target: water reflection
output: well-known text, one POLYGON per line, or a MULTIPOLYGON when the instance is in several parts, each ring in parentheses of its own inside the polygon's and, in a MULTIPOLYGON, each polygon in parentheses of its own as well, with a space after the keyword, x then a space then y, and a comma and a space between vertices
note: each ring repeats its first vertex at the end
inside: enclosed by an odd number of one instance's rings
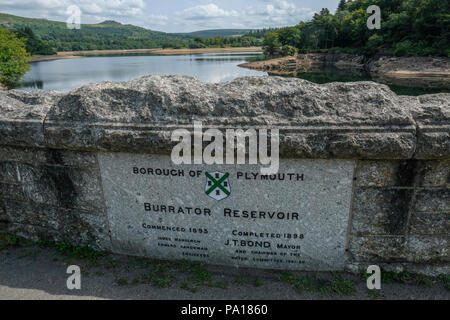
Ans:
POLYGON ((88 83, 98 82, 107 80, 112 81, 124 81, 152 74, 170 74, 191 76, 206 82, 226 82, 242 76, 256 76, 267 75, 267 73, 238 67, 239 64, 246 62, 259 53, 211 53, 207 54, 167 56, 148 55, 106 56, 89 57, 76 59, 59 60, 30 63, 31 69, 20 84, 20 88, 26 90, 45 89, 63 91, 72 90, 88 83))
MULTIPOLYGON (((19 87, 25 90, 47 89, 61 91, 68 91, 82 86, 88 83, 104 81, 124 81, 152 74, 164 74, 187 75, 206 82, 226 82, 242 76, 256 76, 267 75, 267 73, 238 67, 241 63, 247 62, 259 53, 211 53, 207 54, 162 56, 145 54, 127 55, 104 56, 65 60, 60 60, 31 63, 32 69, 25 76, 19 87)), ((296 77, 318 83, 360 81, 374 80, 363 70, 342 70, 335 67, 325 68, 307 68, 297 73, 296 77)), ((391 89, 398 94, 407 95, 416 95, 440 92, 450 92, 445 89, 408 88, 390 85, 391 89)))
POLYGON ((43 89, 44 84, 42 80, 31 80, 29 81, 23 81, 21 82, 21 86, 22 86, 34 89, 43 89))
MULTIPOLYGON (((324 68, 316 67, 314 68, 309 68, 302 70, 295 75, 295 77, 307 80, 316 83, 322 84, 332 82, 345 82, 368 81, 383 82, 378 79, 373 79, 365 70, 357 69, 348 69, 344 70, 333 67, 326 67, 324 68)), ((395 85, 388 85, 392 91, 400 95, 408 95, 413 96, 443 92, 449 92, 450 90, 443 88, 439 89, 414 87, 407 87, 395 85)))
POLYGON ((327 67, 323 68, 317 67, 312 68, 306 68, 297 73, 296 77, 304 79, 313 82, 323 84, 321 83, 338 82, 366 81, 370 81, 371 79, 370 75, 365 71, 361 69, 348 69, 344 70, 333 67, 327 67))

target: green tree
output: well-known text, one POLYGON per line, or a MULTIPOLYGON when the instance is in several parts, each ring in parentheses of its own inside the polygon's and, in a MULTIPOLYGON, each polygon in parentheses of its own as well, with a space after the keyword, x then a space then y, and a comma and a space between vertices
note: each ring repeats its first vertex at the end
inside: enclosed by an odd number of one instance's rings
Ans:
POLYGON ((30 68, 27 62, 29 54, 25 51, 25 43, 14 34, 5 29, 0 28, 0 83, 9 88, 13 88, 17 84, 20 79, 30 68))
POLYGON ((339 5, 338 3, 337 11, 335 12, 339 12, 345 10, 346 0, 340 0, 339 5))
POLYGON ((274 32, 270 32, 265 35, 265 36, 263 40, 263 48, 264 52, 270 55, 274 54, 280 50, 280 44, 278 36, 278 33, 274 32))
POLYGON ((284 56, 294 56, 297 52, 296 48, 292 46, 288 45, 286 45, 281 48, 281 54, 284 56))
POLYGON ((300 32, 299 28, 295 27, 284 27, 286 28, 282 28, 277 31, 278 37, 278 39, 282 45, 287 45, 297 47, 299 43, 300 39, 300 32))
POLYGON ((31 28, 28 25, 27 27, 21 28, 16 31, 18 37, 24 40, 26 47, 27 52, 31 55, 52 55, 58 53, 54 49, 35 35, 31 28))

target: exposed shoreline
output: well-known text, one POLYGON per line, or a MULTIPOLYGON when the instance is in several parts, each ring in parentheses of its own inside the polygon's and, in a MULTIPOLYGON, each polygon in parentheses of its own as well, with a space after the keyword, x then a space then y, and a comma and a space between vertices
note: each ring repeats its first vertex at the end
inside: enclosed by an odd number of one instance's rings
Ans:
POLYGON ((234 47, 232 48, 210 48, 188 49, 163 49, 159 48, 151 49, 139 49, 107 50, 93 50, 81 51, 59 52, 55 55, 41 56, 34 56, 30 57, 29 62, 49 61, 54 60, 82 58, 88 56, 115 55, 113 54, 144 54, 146 53, 158 55, 186 55, 190 54, 213 53, 244 52, 262 52, 262 47, 234 47))
POLYGON ((231 48, 211 48, 189 49, 158 49, 152 52, 153 54, 170 55, 180 55, 190 54, 213 53, 217 53, 240 52, 244 53, 249 52, 263 52, 261 47, 235 47, 231 48))
POLYGON ((342 70, 358 70, 365 71, 375 80, 380 83, 410 87, 445 88, 450 88, 450 59, 445 57, 392 57, 384 56, 373 59, 367 59, 363 56, 339 53, 312 53, 310 54, 297 54, 297 55, 247 63, 239 64, 240 67, 267 72, 274 75, 294 75, 300 72, 306 72, 326 66, 332 66, 342 70))

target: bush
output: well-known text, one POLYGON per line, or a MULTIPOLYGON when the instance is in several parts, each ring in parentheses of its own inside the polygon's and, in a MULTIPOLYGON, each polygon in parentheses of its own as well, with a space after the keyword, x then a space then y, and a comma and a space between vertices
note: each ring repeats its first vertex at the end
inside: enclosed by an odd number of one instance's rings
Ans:
POLYGON ((10 89, 17 85, 17 84, 20 79, 30 68, 27 62, 29 54, 25 51, 25 43, 14 34, 5 29, 0 28, 0 83, 10 89))
POLYGON ((413 55, 417 54, 417 50, 413 43, 409 40, 405 40, 396 44, 394 50, 393 49, 393 54, 396 56, 404 56, 413 55))
POLYGON ((295 47, 288 45, 286 45, 281 48, 281 54, 284 56, 293 56, 297 53, 297 49, 295 47))
POLYGON ((270 32, 265 35, 265 36, 263 40, 263 49, 265 53, 269 55, 273 55, 279 51, 281 45, 278 38, 278 34, 274 32, 270 32))
POLYGON ((369 51, 373 52, 377 51, 378 48, 383 45, 384 41, 383 37, 381 35, 375 34, 369 38, 367 42, 366 47, 368 50, 369 51))

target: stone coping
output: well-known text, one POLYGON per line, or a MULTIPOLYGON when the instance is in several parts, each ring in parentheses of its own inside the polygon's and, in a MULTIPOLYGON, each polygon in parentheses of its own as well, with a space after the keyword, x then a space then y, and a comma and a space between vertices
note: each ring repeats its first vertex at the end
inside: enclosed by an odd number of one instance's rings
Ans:
POLYGON ((387 86, 371 82, 333 83, 319 85, 300 79, 276 77, 246 77, 219 84, 204 83, 187 76, 148 76, 125 82, 104 82, 87 85, 67 93, 43 90, 30 92, 15 90, 0 92, 0 145, 77 150, 169 154, 175 143, 170 140, 173 129, 184 128, 193 131, 193 120, 202 121, 203 128, 238 129, 280 129, 280 153, 281 157, 364 159, 450 159, 450 94, 437 94, 414 97, 396 95, 387 86))

